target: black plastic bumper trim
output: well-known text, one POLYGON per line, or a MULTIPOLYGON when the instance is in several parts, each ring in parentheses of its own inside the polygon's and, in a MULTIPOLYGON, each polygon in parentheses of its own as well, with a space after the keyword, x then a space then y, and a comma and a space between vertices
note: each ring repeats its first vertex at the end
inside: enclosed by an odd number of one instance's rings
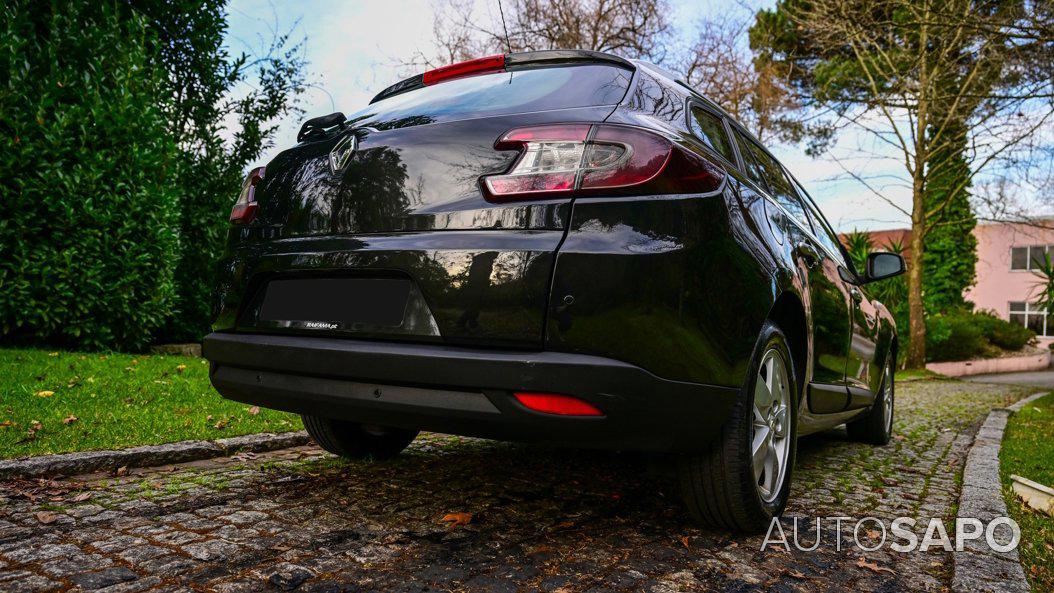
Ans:
POLYGON ((626 362, 575 353, 498 351, 442 346, 303 336, 213 333, 204 340, 204 356, 212 363, 211 380, 219 392, 226 398, 292 412, 433 431, 506 440, 541 441, 565 445, 636 450, 692 450, 701 446, 720 430, 740 392, 738 388, 666 380, 626 362), (511 393, 518 390, 564 393, 583 398, 603 410, 605 417, 560 417, 531 411, 516 402, 511 393))

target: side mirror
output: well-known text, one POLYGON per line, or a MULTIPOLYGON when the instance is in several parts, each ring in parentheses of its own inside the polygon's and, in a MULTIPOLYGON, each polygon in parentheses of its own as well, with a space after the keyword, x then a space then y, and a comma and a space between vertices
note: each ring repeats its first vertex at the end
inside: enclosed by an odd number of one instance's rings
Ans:
POLYGON ((886 252, 877 252, 868 254, 866 262, 866 272, 865 283, 892 277, 903 273, 906 269, 905 263, 902 257, 898 254, 886 252))

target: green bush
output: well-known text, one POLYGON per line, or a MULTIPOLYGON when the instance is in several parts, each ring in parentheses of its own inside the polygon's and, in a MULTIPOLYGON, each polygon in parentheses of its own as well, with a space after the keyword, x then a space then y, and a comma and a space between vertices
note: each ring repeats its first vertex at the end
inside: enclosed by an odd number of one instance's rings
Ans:
POLYGON ((39 341, 80 348, 142 348, 168 315, 173 297, 173 271, 178 251, 178 196, 170 181, 170 170, 178 152, 159 107, 163 101, 161 76, 151 65, 148 31, 141 19, 119 15, 117 4, 11 0, 0 7, 0 128, 0 335, 7 341, 39 341))
POLYGON ((932 315, 927 318, 926 353, 930 361, 944 361, 965 360, 984 354, 988 347, 988 343, 979 325, 975 323, 972 315, 954 313, 932 315))
POLYGON ((990 312, 975 312, 959 310, 927 317, 927 358, 931 361, 943 361, 966 360, 975 357, 998 353, 998 349, 1009 350, 1019 350, 1036 336, 1032 331, 1024 327, 999 318, 990 312))
POLYGON ((1019 350, 1035 338, 1035 333, 1024 326, 999 318, 993 312, 984 311, 974 314, 974 320, 980 327, 986 339, 993 345, 1006 350, 1019 350))

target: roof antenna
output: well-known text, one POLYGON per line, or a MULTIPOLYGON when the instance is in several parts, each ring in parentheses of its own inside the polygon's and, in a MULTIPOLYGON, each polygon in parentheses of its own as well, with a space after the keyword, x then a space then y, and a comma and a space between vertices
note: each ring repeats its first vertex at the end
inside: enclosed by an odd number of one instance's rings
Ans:
POLYGON ((499 8, 499 13, 501 17, 502 24, 508 51, 511 55, 512 51, 511 42, 509 36, 506 24, 502 6, 501 0, 496 0, 499 8))

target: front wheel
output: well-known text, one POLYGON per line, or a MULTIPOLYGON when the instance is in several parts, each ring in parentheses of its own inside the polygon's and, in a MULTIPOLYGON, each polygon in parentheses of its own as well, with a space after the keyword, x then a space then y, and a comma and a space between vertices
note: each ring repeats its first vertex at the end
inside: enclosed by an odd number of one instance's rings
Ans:
POLYGON ((796 433, 798 392, 794 366, 785 335, 774 323, 766 323, 759 338, 746 384, 729 420, 718 437, 702 452, 683 456, 678 462, 678 476, 683 497, 690 513, 695 520, 707 526, 750 533, 765 532, 773 517, 781 515, 787 503, 796 448, 796 433))
POLYGON ((308 415, 302 415, 303 424, 309 435, 326 451, 348 459, 367 459, 382 460, 394 457, 407 447, 417 435, 419 431, 363 424, 308 415))
POLYGON ((892 352, 884 368, 881 386, 870 411, 863 416, 846 424, 847 434, 851 439, 881 446, 887 444, 890 440, 892 433, 894 406, 894 378, 893 355, 892 352))

